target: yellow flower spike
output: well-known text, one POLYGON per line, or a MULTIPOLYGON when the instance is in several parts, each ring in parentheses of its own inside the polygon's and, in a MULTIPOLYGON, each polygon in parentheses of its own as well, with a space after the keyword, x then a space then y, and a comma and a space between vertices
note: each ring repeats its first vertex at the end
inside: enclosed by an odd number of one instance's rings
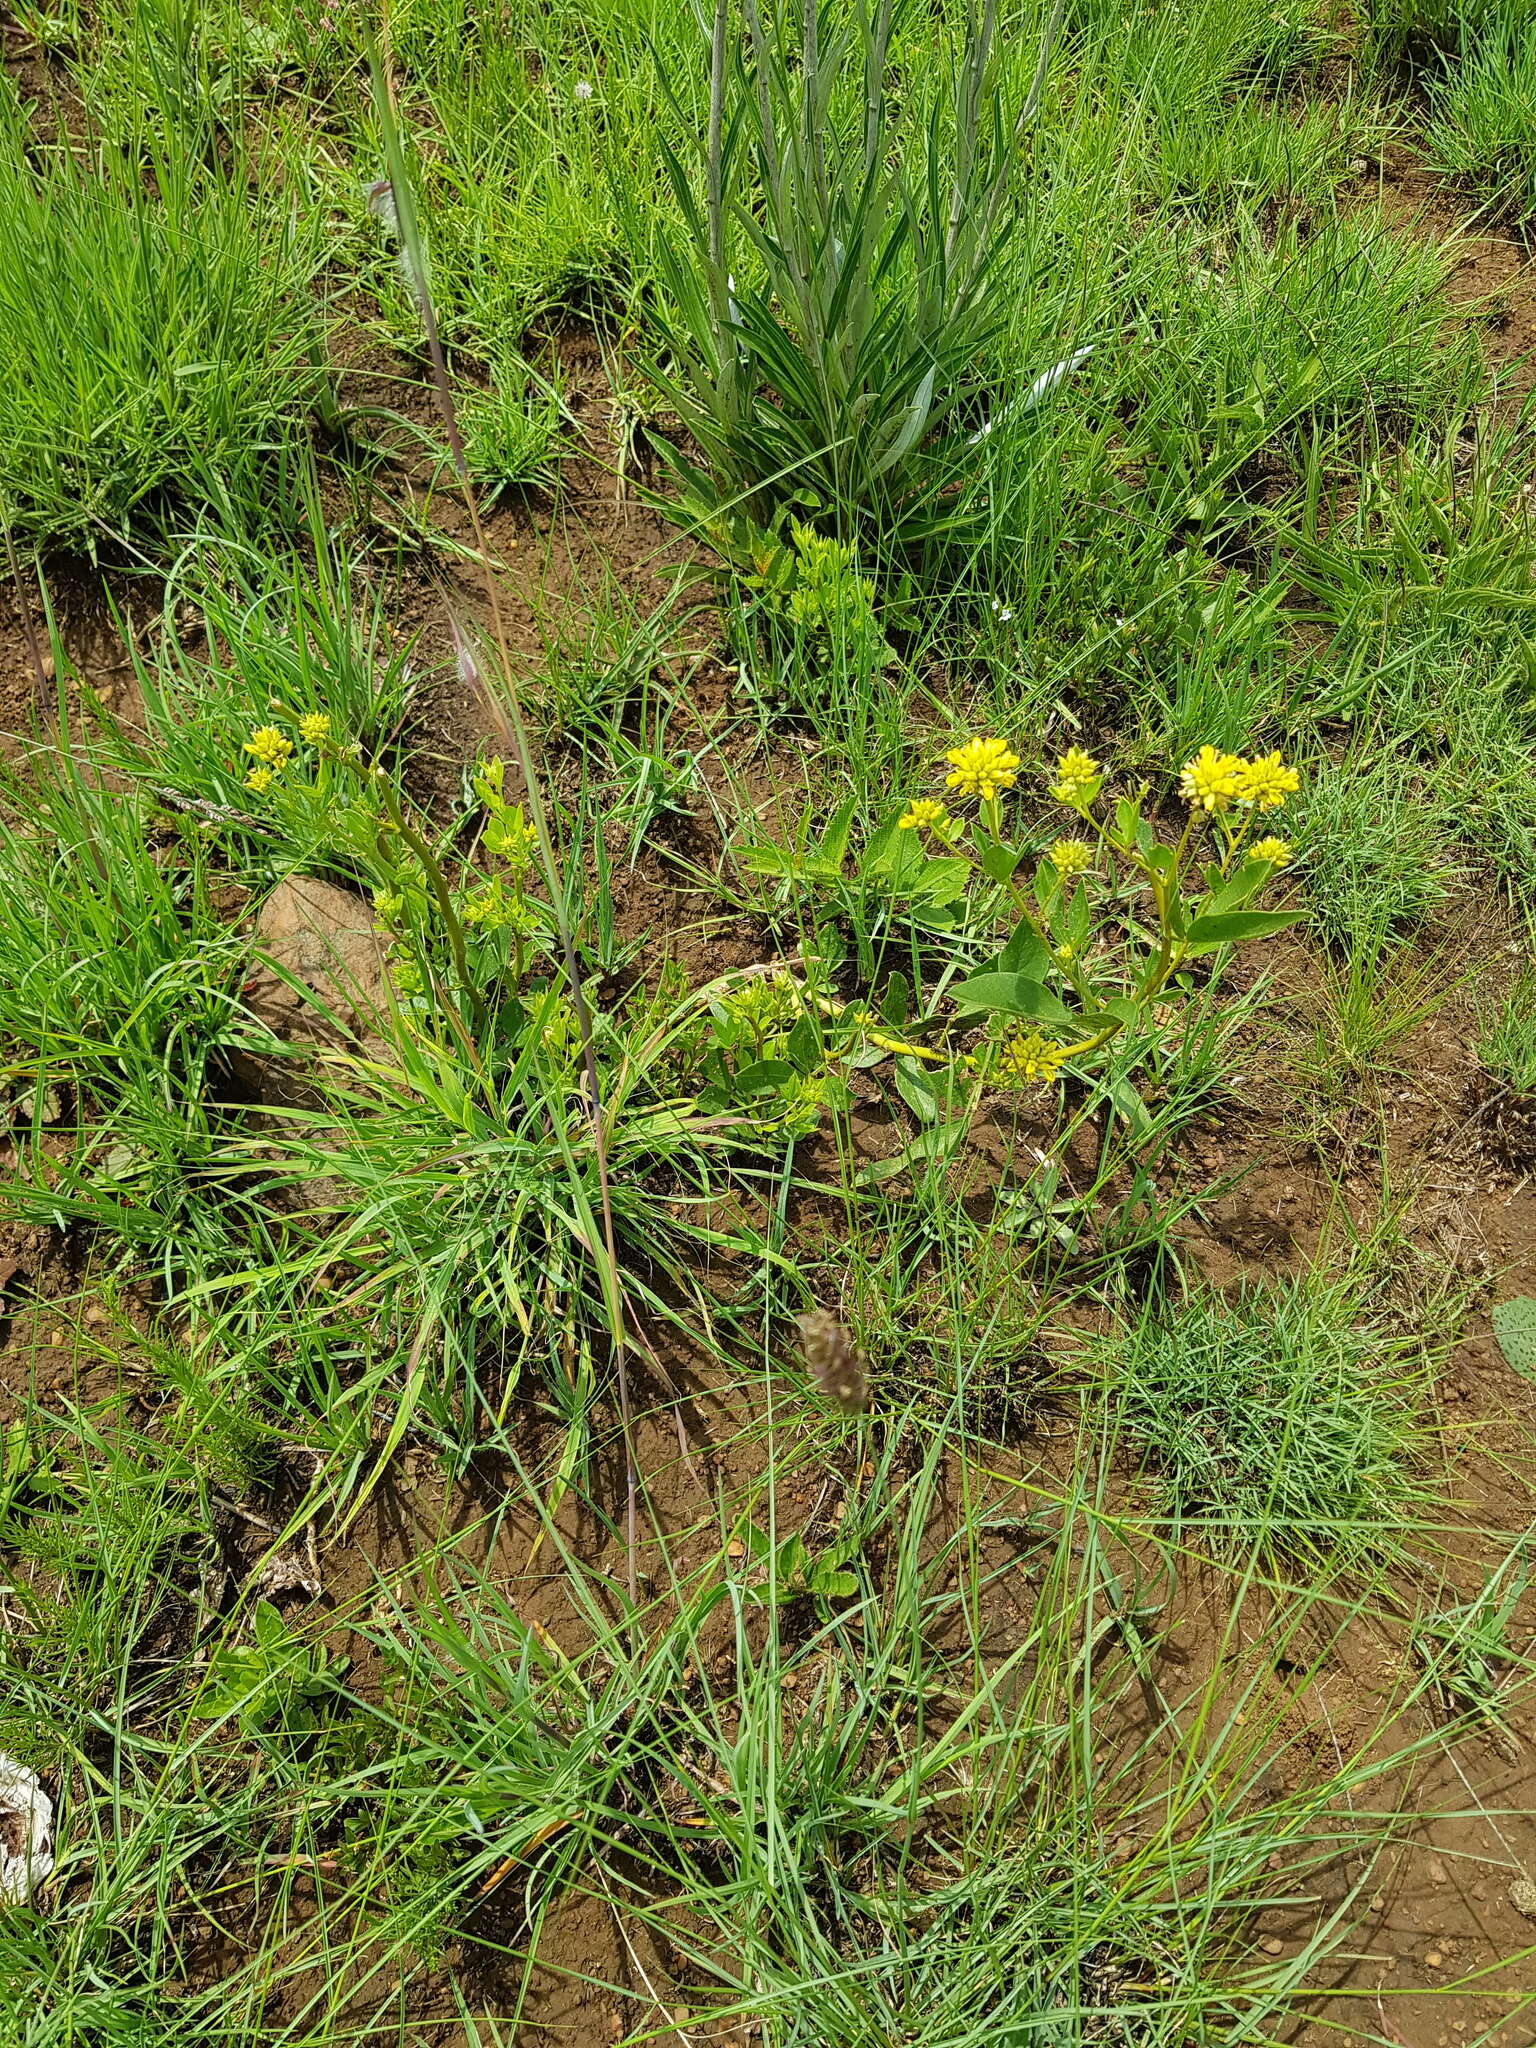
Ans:
POLYGON ((319 746, 331 737, 331 721, 328 713, 312 712, 300 718, 298 728, 301 738, 306 744, 319 746))
POLYGON ((966 742, 964 746, 947 752, 944 757, 951 765, 952 771, 946 778, 946 785, 957 790, 963 796, 991 803, 1001 791, 1013 787, 1021 759, 1000 739, 976 737, 966 742))
POLYGON ((1036 1082, 1047 1084, 1055 1081, 1066 1055, 1066 1048, 1035 1031, 1025 1035, 1016 1035, 1001 1046, 998 1064, 999 1078, 1018 1086, 1036 1082))
POLYGON ((941 832, 948 821, 948 813, 943 803, 933 799, 915 798, 909 801, 907 807, 898 820, 898 828, 906 830, 929 830, 941 832))
POLYGON ((274 780, 273 769, 263 765, 253 767, 245 778, 244 787, 258 794, 265 793, 271 786, 274 780))
POLYGON ((268 725, 256 729, 244 746, 244 751, 252 755, 258 763, 272 770, 282 769, 293 750, 293 743, 277 727, 268 725))
POLYGON ((1268 862, 1278 870, 1289 865, 1293 857, 1293 848, 1290 842, 1280 838, 1271 836, 1258 841, 1250 848, 1250 857, 1268 862))
POLYGON ((1238 757, 1207 744, 1185 764, 1180 776, 1180 793, 1191 806, 1210 812, 1220 812, 1237 799, 1243 776, 1248 772, 1248 764, 1238 757))
POLYGON ((1299 773, 1285 764, 1280 753, 1276 751, 1264 757, 1257 757, 1243 765, 1236 792, 1236 801, 1265 810, 1277 808, 1299 789, 1299 773))
POLYGON ((1079 839, 1064 838, 1054 843, 1049 849, 1048 858, 1061 876, 1066 878, 1082 873, 1088 869, 1092 861, 1092 849, 1087 843, 1079 839))

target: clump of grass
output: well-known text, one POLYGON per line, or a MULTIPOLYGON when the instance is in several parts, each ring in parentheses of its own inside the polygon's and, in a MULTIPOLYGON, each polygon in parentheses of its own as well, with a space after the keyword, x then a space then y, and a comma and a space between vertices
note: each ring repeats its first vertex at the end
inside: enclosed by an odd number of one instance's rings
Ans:
POLYGON ((1387 752, 1371 763, 1356 758, 1321 769, 1309 784, 1299 807, 1298 838, 1308 900, 1315 924, 1324 937, 1349 951, 1378 949, 1420 924, 1446 901, 1450 866, 1436 805, 1403 755, 1387 752))
POLYGON ((1536 21, 1529 0, 1370 0, 1363 13, 1370 51, 1383 66, 1424 65, 1453 60, 1457 52, 1465 50, 1469 41, 1488 28, 1504 22, 1514 25, 1536 21))
POLYGON ((40 543, 94 552, 103 541, 144 537, 176 502, 212 504, 234 529, 271 519, 265 500, 274 457, 317 388, 318 321, 305 287, 314 266, 295 231, 269 212, 265 196, 169 153, 141 163, 104 156, 92 164, 65 152, 35 164, 14 93, 8 84, 0 98, 0 237, 9 253, 0 278, 0 352, 9 367, 0 389, 0 506, 14 528, 40 543))
POLYGON ((1517 1096, 1536 1096, 1536 965, 1524 964, 1504 1000, 1484 1013, 1475 1049, 1483 1068, 1517 1096))
POLYGON ((562 444, 566 411, 558 388, 520 361, 505 357, 496 363, 488 388, 466 395, 458 408, 466 462, 472 478, 488 499, 508 492, 555 489, 567 450, 562 444))
MULTIPOLYGON (((697 62, 709 81, 709 120, 699 143, 665 157, 681 234, 631 210, 626 226, 637 253, 653 241, 663 291, 651 313, 655 341, 647 367, 704 459, 663 446, 693 520, 729 539, 743 509, 759 527, 773 527, 789 510, 911 550, 954 535, 968 509, 951 489, 973 462, 966 437, 950 431, 958 408, 981 391, 977 364, 1003 331, 1005 302, 996 280, 1014 256, 1022 215, 1017 189, 1024 137, 1037 114, 1064 0, 1057 0, 1041 33, 1033 83, 1015 91, 1000 64, 993 10, 971 16, 950 62, 933 48, 928 74, 896 86, 898 8, 889 0, 855 13, 815 0, 796 16, 718 0, 697 62)), ((1078 361, 1069 348, 1043 381, 999 400, 1029 412, 1078 361)))
POLYGON ((1527 1541, 1518 1542, 1481 1590, 1466 1602, 1450 1602, 1423 1615, 1413 1627, 1412 1646, 1444 1711, 1504 1728, 1508 1695, 1527 1686, 1532 1672, 1530 1637, 1518 1627, 1517 1616, 1533 1571, 1527 1541))
MULTIPOLYGON (((0 1052, 13 1080, 26 1081, 37 1103, 60 1091, 71 1105, 60 1118, 72 1127, 85 1103, 98 1121, 90 1135, 99 1156, 126 1145, 144 1170, 176 1179, 192 1158, 206 1158, 211 1142, 203 1094, 211 1063, 240 1033, 238 987, 248 946, 215 915, 206 845, 190 819, 157 849, 147 837, 148 810, 141 799, 106 788, 69 753, 40 751, 0 780, 6 815, 0 826, 0 873, 5 879, 6 911, 0 922, 0 1052)), ((45 1210, 71 1176, 73 1165, 56 1161, 45 1178, 45 1210)))
POLYGON ((1361 1315, 1360 1304, 1346 1288, 1312 1281, 1246 1288, 1232 1299, 1200 1291, 1170 1309, 1153 1306, 1133 1328, 1103 1347, 1122 1421, 1140 1445, 1173 1523, 1199 1522, 1228 1545, 1359 1552, 1386 1543, 1412 1497, 1409 1463, 1415 1436, 1410 1372, 1399 1347, 1361 1315))
POLYGON ((1432 157, 1444 169, 1468 179, 1498 213, 1526 217, 1536 210, 1536 16, 1524 7, 1507 5, 1489 10, 1468 35, 1461 55, 1448 63, 1430 89, 1433 113, 1426 140, 1432 157))

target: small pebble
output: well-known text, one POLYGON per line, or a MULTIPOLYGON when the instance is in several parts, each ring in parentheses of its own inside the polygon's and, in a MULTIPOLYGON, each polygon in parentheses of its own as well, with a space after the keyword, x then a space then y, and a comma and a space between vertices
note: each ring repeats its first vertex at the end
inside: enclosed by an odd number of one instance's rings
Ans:
POLYGON ((1385 1910, 1387 1902, 1384 1894, 1377 1893, 1369 1902, 1369 1910, 1376 1914, 1385 1910))
POLYGON ((1432 1949, 1426 1955, 1424 1959, 1426 1967, 1437 1970, 1442 1967, 1444 1958, 1441 1952, 1436 1949, 1432 1949))
POLYGON ((1284 1944, 1279 1938, 1269 1937, 1262 1940, 1259 1945, 1264 1953, 1271 1956, 1278 1956, 1284 1953, 1284 1944))
POLYGON ((1448 1880, 1448 1875, 1445 1864, 1437 1857, 1433 1857, 1428 1860, 1426 1867, 1426 1873, 1430 1882, 1435 1885, 1444 1885, 1448 1880))
POLYGON ((1508 1896, 1510 1904, 1525 1917, 1536 1920, 1536 1885, 1528 1875, 1522 1873, 1510 1886, 1508 1896))

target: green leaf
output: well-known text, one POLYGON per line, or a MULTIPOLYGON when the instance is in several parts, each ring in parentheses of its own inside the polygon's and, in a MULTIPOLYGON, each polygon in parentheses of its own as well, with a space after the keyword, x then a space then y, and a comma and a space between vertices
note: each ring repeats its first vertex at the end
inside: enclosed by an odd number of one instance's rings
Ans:
POLYGON ((1494 1335, 1505 1360, 1514 1371, 1536 1382, 1536 1296, 1518 1296, 1494 1306, 1491 1317, 1494 1335))
POLYGON ((891 973, 879 1001, 880 1013, 884 1021, 899 1031, 905 1027, 912 1013, 912 993, 909 979, 900 969, 891 973))
POLYGON ((874 465, 873 474, 882 475, 902 460, 916 445, 928 424, 932 409, 938 366, 936 362, 929 368, 900 419, 897 431, 892 441, 874 465))
POLYGON ((1022 851, 992 838, 977 830, 973 836, 979 852, 982 870, 989 879, 1005 884, 1011 879, 1023 856, 1022 851))
POLYGON ((955 1000, 965 1008, 1002 1011, 1007 1014, 1034 1020, 1061 1023, 1071 1022, 1071 1013, 1056 995, 1038 982, 1019 973, 982 973, 960 984, 953 992, 955 1000))
POLYGON ((749 1064, 737 1073, 733 1082, 733 1091, 738 1099, 755 1094, 773 1091, 793 1083, 798 1077, 795 1067, 786 1060, 760 1060, 749 1064))
POLYGON ((1020 921, 991 971, 1024 975, 1035 981, 1042 981, 1052 965, 1051 954, 1028 919, 1020 921))
POLYGON ((1208 883, 1210 892, 1205 915, 1240 909, 1274 871, 1272 865, 1266 861, 1248 860, 1223 882, 1219 870, 1215 870, 1215 880, 1208 883))
POLYGON ((902 1099, 921 1123, 930 1124, 937 1120, 943 1107, 943 1100, 933 1078, 918 1060, 910 1056, 898 1056, 893 1065, 893 1080, 902 1099))
POLYGON ((815 858, 815 866, 824 865, 839 872, 847 851, 857 799, 850 796, 838 809, 829 823, 815 858))
POLYGON ((801 864, 796 856, 777 846, 765 844, 740 849, 737 856, 740 865, 749 873, 786 877, 794 875, 801 864))
POLYGON ((926 852, 917 833, 888 826, 879 831, 864 850, 860 865, 862 874, 884 884, 894 897, 921 899, 928 904, 944 904, 955 900, 963 893, 969 873, 968 863, 957 857, 932 856, 926 852))
POLYGON ((1239 911, 1227 913, 1206 913, 1196 918, 1188 930, 1188 949, 1190 953, 1213 950, 1217 947, 1271 934, 1300 921, 1307 914, 1302 911, 1275 912, 1239 911))
POLYGON ((808 1015, 803 1015, 796 1021, 785 1042, 784 1049, 786 1056, 798 1074, 808 1076, 824 1063, 825 1049, 823 1035, 816 1020, 808 1015))
POLYGON ((289 1632, 278 1609, 270 1601, 258 1600, 255 1604, 252 1615, 253 1633, 257 1644, 262 1650, 281 1651, 288 1646, 289 1632))
POLYGON ((1150 1127, 1150 1120, 1144 1099, 1128 1078, 1121 1076, 1108 1081, 1106 1092, 1114 1109, 1136 1136, 1144 1136, 1150 1127))
POLYGON ((829 1599, 851 1598, 858 1591, 858 1580, 855 1574, 847 1570, 829 1569, 819 1562, 812 1570, 809 1581, 812 1591, 818 1596, 829 1599))
POLYGON ((925 859, 915 882, 905 893, 936 906, 951 904, 963 894, 969 872, 968 863, 960 858, 932 857, 925 859))

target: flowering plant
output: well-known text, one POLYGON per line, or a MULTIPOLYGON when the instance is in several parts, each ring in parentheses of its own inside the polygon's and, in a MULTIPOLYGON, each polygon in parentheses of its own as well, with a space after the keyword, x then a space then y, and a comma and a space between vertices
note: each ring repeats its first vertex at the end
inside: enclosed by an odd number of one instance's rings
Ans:
POLYGON ((1277 752, 1248 759, 1206 745, 1182 766, 1178 788, 1187 811, 1182 831, 1171 844, 1161 838, 1139 795, 1105 803, 1102 764, 1077 747, 1061 755, 1047 781, 1050 797, 1073 814, 1078 831, 1054 839, 1036 854, 1003 824, 1003 798, 1016 784, 1021 759, 1000 739, 977 737, 948 752, 945 786, 969 814, 954 812, 940 798, 914 797, 872 850, 892 874, 911 876, 913 861, 898 850, 903 839, 933 848, 945 866, 961 861, 981 888, 963 920, 972 929, 1008 918, 1013 932, 998 956, 951 988, 959 1023, 987 1014, 1032 1027, 999 1041, 987 1067, 992 1077, 1017 1084, 1053 1082, 1064 1064, 1086 1060, 1128 1028, 1145 1021, 1190 961, 1289 926, 1302 912, 1254 908, 1255 898, 1292 860, 1288 842, 1255 828, 1299 788, 1299 777, 1277 752))
POLYGON ((390 939, 390 977, 406 1010, 427 1010, 435 997, 449 997, 475 1031, 485 1024, 494 990, 518 988, 536 955, 552 951, 554 926, 548 906, 530 891, 536 838, 521 805, 506 799, 504 763, 495 757, 479 764, 470 776, 471 792, 480 810, 484 865, 444 861, 383 771, 364 762, 359 747, 336 736, 328 713, 313 711, 292 722, 297 741, 284 724, 266 723, 252 731, 242 750, 253 762, 243 781, 252 797, 270 806, 302 799, 334 806, 350 784, 359 821, 349 836, 358 862, 374 881, 372 900, 377 923, 390 939))
MULTIPOLYGON (((1020 832, 1003 814, 1023 763, 999 737, 975 736, 947 752, 942 795, 914 794, 848 865, 853 805, 842 805, 817 844, 744 848, 741 865, 794 893, 814 887, 839 897, 842 916, 819 929, 819 975, 777 990, 785 1039, 755 1056, 789 1057, 799 1036, 826 1063, 864 1067, 893 1056, 898 1091, 935 1134, 962 1127, 948 1114, 966 1088, 1053 1085, 1067 1068, 1085 1068, 1122 1035, 1149 1049, 1158 1042, 1173 998, 1193 993, 1192 962, 1286 927, 1303 913, 1256 907, 1260 894, 1291 863, 1291 846, 1262 827, 1299 787, 1299 776, 1277 753, 1245 758, 1205 745, 1183 765, 1177 782, 1185 820, 1171 841, 1161 835, 1141 793, 1107 800, 1102 764, 1077 747, 1061 755, 1045 779, 1048 796, 1071 814, 1072 829, 1057 836, 1020 832), (831 993, 832 935, 844 925, 856 934, 860 983, 879 989, 877 1005, 838 1003, 831 993), (912 970, 880 975, 879 958, 895 936, 898 908, 910 922, 912 970), (984 1025, 982 1040, 955 1041, 984 1025)), ((1111 1098, 1135 1121, 1140 1102, 1123 1078, 1110 1084, 1111 1098)))

